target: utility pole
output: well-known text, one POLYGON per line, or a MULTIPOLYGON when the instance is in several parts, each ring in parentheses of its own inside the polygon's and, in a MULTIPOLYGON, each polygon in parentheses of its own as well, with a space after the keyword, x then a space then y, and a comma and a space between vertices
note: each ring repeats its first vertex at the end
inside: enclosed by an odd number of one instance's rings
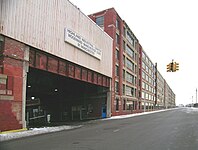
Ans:
POLYGON ((197 87, 196 89, 196 104, 197 102, 197 87))

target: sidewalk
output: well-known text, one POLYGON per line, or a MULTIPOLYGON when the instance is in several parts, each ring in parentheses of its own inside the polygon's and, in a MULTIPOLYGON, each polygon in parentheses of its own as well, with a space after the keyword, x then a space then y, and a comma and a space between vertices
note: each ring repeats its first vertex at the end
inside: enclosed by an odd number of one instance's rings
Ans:
MULTIPOLYGON (((25 137, 36 135, 47 133, 50 133, 60 131, 74 129, 79 128, 83 126, 83 122, 82 125, 79 125, 79 122, 78 125, 65 125, 53 127, 34 128, 30 128, 29 130, 17 130, 20 132, 13 132, 11 131, 0 133, 0 142, 3 141, 25 137)), ((111 118, 99 119, 102 121, 114 119, 121 119, 133 117, 138 116, 150 114, 155 113, 167 111, 173 109, 164 109, 162 110, 153 111, 149 112, 146 112, 134 114, 125 115, 117 116, 109 117, 111 118)))
POLYGON ((11 132, 7 131, 9 132, 0 133, 0 142, 2 141, 6 141, 8 140, 20 138, 25 137, 36 135, 47 133, 50 133, 60 131, 73 129, 82 127, 82 125, 72 126, 68 126, 64 125, 66 126, 49 127, 37 128, 31 128, 28 130, 21 131, 21 130, 18 132, 11 132))

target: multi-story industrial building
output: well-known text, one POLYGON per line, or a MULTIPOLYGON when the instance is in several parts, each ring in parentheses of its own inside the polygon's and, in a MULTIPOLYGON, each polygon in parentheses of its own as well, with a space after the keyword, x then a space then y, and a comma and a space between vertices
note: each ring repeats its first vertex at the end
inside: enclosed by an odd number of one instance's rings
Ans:
POLYGON ((159 109, 163 109, 165 105, 164 106, 165 100, 165 94, 164 96, 165 92, 165 80, 161 74, 157 69, 157 62, 156 65, 156 88, 155 86, 156 90, 156 108, 159 109))
POLYGON ((147 111, 149 111, 154 110, 156 97, 156 88, 155 90, 156 82, 155 84, 156 76, 155 74, 156 70, 155 65, 154 65, 149 57, 143 49, 140 52, 142 56, 142 61, 141 59, 142 66, 140 71, 141 73, 142 78, 141 83, 142 88, 141 92, 142 110, 147 111))
POLYGON ((170 108, 175 107, 175 94, 174 93, 166 81, 163 82, 165 82, 164 89, 165 89, 164 94, 164 107, 166 108, 170 108))
POLYGON ((112 103, 111 107, 112 115, 129 114, 127 113, 137 112, 141 111, 141 102, 138 97, 139 93, 138 92, 138 76, 139 52, 138 48, 139 44, 136 37, 125 21, 122 20, 114 8, 112 8, 102 11, 89 15, 90 18, 98 25, 108 34, 112 37, 113 41, 113 47, 112 51, 113 55, 112 61, 113 59, 112 72, 113 73, 112 80, 112 92, 111 90, 112 98, 112 103))

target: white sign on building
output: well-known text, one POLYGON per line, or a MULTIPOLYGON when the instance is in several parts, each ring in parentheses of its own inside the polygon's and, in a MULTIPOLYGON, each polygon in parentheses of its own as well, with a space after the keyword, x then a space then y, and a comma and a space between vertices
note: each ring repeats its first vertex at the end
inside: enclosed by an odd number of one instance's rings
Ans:
POLYGON ((67 28, 65 28, 65 41, 71 44, 85 52, 91 55, 92 56, 93 56, 100 60, 102 56, 102 51, 99 49, 95 47, 96 46, 92 44, 80 35, 77 33, 67 28))

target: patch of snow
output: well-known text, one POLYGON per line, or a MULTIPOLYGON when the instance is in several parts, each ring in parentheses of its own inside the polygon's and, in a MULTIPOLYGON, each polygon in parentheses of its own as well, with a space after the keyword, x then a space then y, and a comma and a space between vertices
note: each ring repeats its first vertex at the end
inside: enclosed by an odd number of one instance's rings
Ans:
POLYGON ((185 107, 187 108, 182 111, 185 111, 187 113, 191 113, 198 112, 198 108, 194 107, 185 107))
MULTIPOLYGON (((161 112, 171 110, 173 109, 163 109, 164 110, 159 110, 155 111, 145 112, 133 114, 123 115, 117 116, 113 116, 109 118, 101 119, 104 120, 108 120, 119 119, 123 119, 132 117, 144 115, 149 114, 161 112)), ((174 109, 176 108, 172 108, 174 109)))
POLYGON ((82 127, 82 125, 77 125, 79 126, 64 126, 52 127, 36 128, 30 128, 29 130, 25 131, 18 132, 8 133, 0 134, 0 141, 4 141, 12 139, 16 139, 18 138, 30 136, 35 135, 46 133, 50 133, 59 131, 73 129, 82 127))

